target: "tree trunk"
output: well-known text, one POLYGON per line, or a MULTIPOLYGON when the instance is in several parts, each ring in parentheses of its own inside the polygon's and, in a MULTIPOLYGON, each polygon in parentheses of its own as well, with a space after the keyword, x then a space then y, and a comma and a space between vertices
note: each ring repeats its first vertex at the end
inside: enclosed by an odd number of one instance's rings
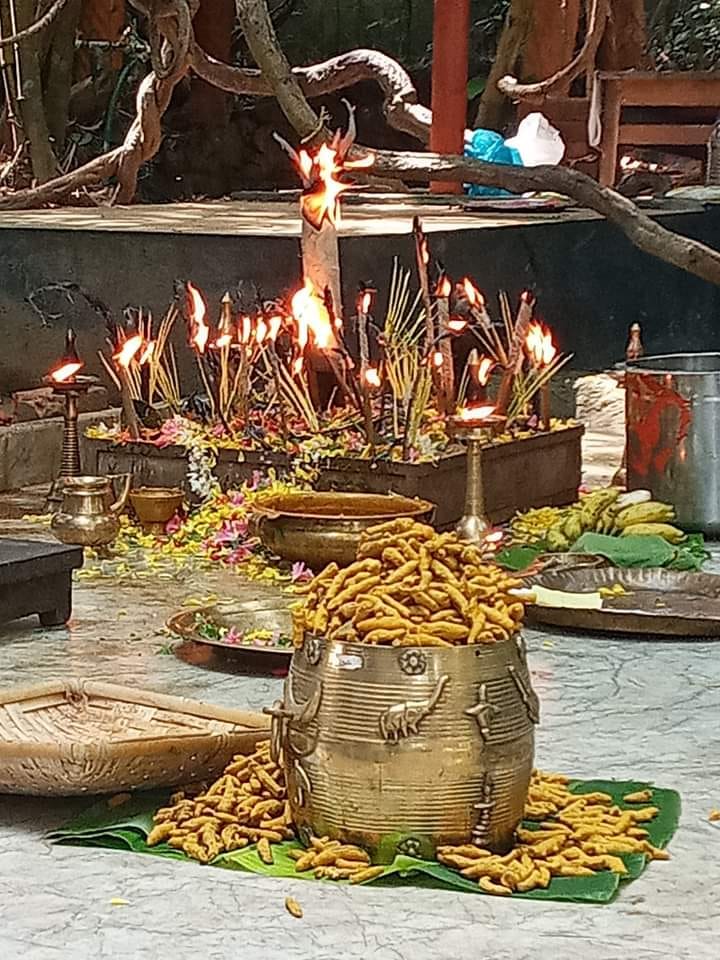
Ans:
MULTIPOLYGON (((50 136, 44 109, 40 54, 42 47, 42 35, 34 34, 22 43, 17 54, 20 58, 22 82, 19 104, 24 133, 30 145, 30 152, 33 174, 38 181, 45 182, 55 176, 57 168, 57 162, 50 140, 50 136)), ((35 22, 36 5, 34 0, 16 0, 16 7, 18 26, 21 30, 35 22)))
MULTIPOLYGON (((232 37, 235 21, 235 0, 201 0, 200 7, 193 21, 196 42, 211 56, 226 63, 230 63, 232 58, 232 37)), ((197 77, 193 77, 191 83, 190 107, 194 121, 197 125, 205 127, 222 127, 226 125, 231 105, 230 97, 221 89, 197 77)))
POLYGON ((502 31, 493 65, 480 101, 475 121, 475 127, 501 131, 505 125, 510 105, 508 98, 498 87, 499 81, 505 76, 514 74, 518 59, 529 36, 533 22, 533 10, 534 0, 511 0, 511 5, 502 31))
MULTIPOLYGON (((532 15, 532 26, 522 56, 522 76, 524 80, 540 80, 554 74, 572 59, 576 44, 580 14, 580 0, 535 0, 532 15)), ((571 84, 566 81, 555 92, 560 95, 567 95, 571 84)))
POLYGON ((281 109, 302 139, 311 138, 322 132, 321 122, 303 94, 299 81, 293 74, 291 67, 280 46, 268 10, 267 3, 256 0, 235 0, 236 9, 249 49, 265 80, 269 83, 281 109))
POLYGON ((71 0, 53 25, 50 44, 46 62, 46 78, 44 94, 44 107, 48 128, 56 154, 60 154, 64 147, 69 116, 69 105, 72 86, 75 49, 75 39, 82 0, 71 0))
MULTIPOLYGON (((120 40, 125 24, 126 9, 125 0, 83 0, 79 24, 79 32, 84 39, 102 40, 114 42, 120 40)), ((92 67, 92 58, 86 50, 79 50, 78 61, 81 66, 81 76, 90 75, 92 67)), ((117 71, 122 68, 123 60, 123 54, 121 50, 116 50, 111 53, 109 61, 113 70, 117 71)))
POLYGON ((603 70, 617 71, 648 66, 647 49, 648 44, 646 15, 644 0, 612 0, 604 37, 598 52, 598 67, 603 70))

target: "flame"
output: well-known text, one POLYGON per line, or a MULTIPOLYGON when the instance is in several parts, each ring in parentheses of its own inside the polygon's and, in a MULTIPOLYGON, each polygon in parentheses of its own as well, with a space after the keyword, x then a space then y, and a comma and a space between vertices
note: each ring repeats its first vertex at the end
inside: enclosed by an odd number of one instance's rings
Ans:
POLYGON ((270 340, 274 342, 276 339, 282 326, 283 320, 282 316, 278 315, 273 315, 268 322, 268 326, 269 330, 268 335, 270 340))
POLYGON ((221 349, 227 347, 231 344, 232 338, 229 333, 225 333, 218 337, 214 344, 215 348, 221 349))
POLYGON ((65 382, 74 378, 75 376, 84 365, 82 362, 67 362, 56 370, 51 372, 50 377, 56 382, 65 382))
POLYGON ((441 351, 434 351, 432 358, 433 365, 437 368, 441 367, 443 363, 443 355, 441 351))
POLYGON ((538 322, 533 322, 530 326, 526 339, 526 345, 528 353, 534 365, 538 367, 548 366, 554 359, 558 351, 552 341, 552 335, 549 329, 538 322))
POLYGON ((437 298, 449 298, 452 289, 452 285, 450 280, 446 274, 443 274, 440 278, 438 282, 435 294, 437 298))
POLYGON ((298 375, 302 372, 303 366, 303 357, 299 356, 293 363, 292 368, 293 375, 298 375))
POLYGON ((150 341, 146 343, 146 344, 142 354, 140 358, 139 363, 141 366, 149 362, 154 355, 155 347, 155 341, 150 341))
POLYGON ((255 336, 257 344, 262 344, 268 333, 268 325, 262 317, 258 317, 256 323, 255 336))
POLYGON ((321 349, 330 349, 336 347, 336 340, 329 314, 326 306, 322 298, 318 296, 311 280, 306 278, 304 287, 300 288, 293 296, 291 302, 291 311, 296 321, 298 330, 297 339, 301 350, 308 344, 311 331, 316 346, 321 349))
POLYGON ((339 196, 349 188, 349 184, 344 184, 335 176, 343 170, 342 164, 338 163, 337 151, 323 143, 312 158, 306 151, 300 151, 299 160, 303 176, 312 183, 311 187, 303 193, 301 200, 302 215, 318 231, 326 220, 335 227, 340 223, 339 196))
POLYGON ((463 290, 467 299, 471 306, 480 309, 484 308, 485 302, 484 297, 482 294, 468 277, 464 277, 462 281, 463 290))
POLYGON ((187 287, 191 300, 191 317, 194 329, 191 339, 200 354, 204 354, 209 337, 209 328, 205 322, 206 310, 206 305, 200 292, 192 284, 188 282, 187 287))
POLYGON ((243 315, 241 319, 241 342, 245 344, 249 343, 252 334, 251 323, 251 318, 247 315, 243 315))
POLYGON ((369 367, 364 374, 366 382, 373 387, 381 387, 381 380, 377 368, 373 367, 369 367))
POLYGON ((368 315, 372 305, 372 292, 369 290, 365 290, 358 299, 358 313, 364 315, 368 315))
POLYGON ((480 386, 486 386, 489 380, 490 374, 495 365, 494 361, 488 357, 482 357, 479 364, 476 375, 480 386))
POLYGON ((460 419, 464 421, 468 421, 472 422, 485 420, 493 414, 496 409, 496 405, 479 405, 481 406, 463 407, 460 412, 460 419))
POLYGON ((140 334, 136 334, 125 341, 118 352, 113 357, 119 365, 127 369, 138 352, 141 348, 144 340, 140 334))
POLYGON ((469 323, 465 320, 457 317, 449 320, 447 326, 450 331, 454 333, 459 333, 463 331, 467 328, 468 324, 469 323))

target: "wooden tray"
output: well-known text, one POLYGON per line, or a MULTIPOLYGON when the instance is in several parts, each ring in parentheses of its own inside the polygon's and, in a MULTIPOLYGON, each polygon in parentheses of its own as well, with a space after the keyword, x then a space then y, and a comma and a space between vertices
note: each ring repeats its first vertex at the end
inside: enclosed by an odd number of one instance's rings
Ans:
POLYGON ((209 638, 199 633, 195 622, 196 614, 200 613, 220 626, 234 627, 241 633, 262 629, 291 636, 292 625, 289 605, 278 598, 248 601, 221 601, 214 604, 185 609, 175 614, 165 624, 171 632, 183 638, 185 643, 176 647, 174 651, 184 662, 221 669, 233 664, 239 669, 255 673, 274 673, 278 671, 286 671, 293 653, 293 647, 270 644, 257 644, 237 642, 230 643, 222 639, 209 638))
POLYGON ((252 751, 256 742, 269 734, 269 720, 261 714, 218 707, 186 699, 102 682, 84 680, 54 682, 0 692, 0 793, 53 796, 116 792, 182 784, 215 777, 234 754, 252 751))
POLYGON ((641 635, 694 638, 720 637, 720 576, 701 573, 686 573, 657 569, 627 570, 603 567, 546 571, 528 578, 529 585, 535 583, 550 589, 581 593, 596 592, 599 588, 620 584, 628 591, 629 595, 603 599, 603 608, 599 610, 579 610, 531 605, 527 607, 528 621, 567 628, 641 635))

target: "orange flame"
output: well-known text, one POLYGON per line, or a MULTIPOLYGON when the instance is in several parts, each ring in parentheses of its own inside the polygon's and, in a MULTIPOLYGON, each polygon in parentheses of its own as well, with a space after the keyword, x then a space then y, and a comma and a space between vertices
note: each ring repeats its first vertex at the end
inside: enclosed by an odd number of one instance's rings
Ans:
POLYGON ((449 277, 444 273, 440 278, 438 282, 435 295, 439 298, 449 298, 452 289, 452 285, 449 277))
POLYGON ((423 232, 420 237, 420 253, 423 264, 427 266, 429 264, 430 258, 429 250, 427 240, 423 232))
POLYGON ((468 421, 472 422, 485 420, 493 414, 496 409, 496 405, 479 405, 481 406, 463 407, 460 412, 460 419, 464 421, 468 421))
POLYGON ((205 322, 206 310, 206 305, 200 292, 192 284, 188 282, 187 287, 191 300, 191 317, 194 327, 194 331, 190 343, 194 343, 199 353, 204 354, 209 337, 209 328, 205 322))
POLYGON ((256 323, 255 334, 256 342, 261 345, 268 333, 268 325, 262 317, 258 317, 256 323))
POLYGON ((139 363, 141 366, 149 362, 154 355, 155 347, 155 341, 150 341, 146 343, 146 344, 142 354, 140 358, 139 363))
POLYGON ((303 356, 299 356, 293 363, 292 368, 293 375, 298 375, 302 372, 303 366, 303 356))
POLYGON ((251 323, 251 318, 247 315, 243 315, 241 319, 241 342, 245 344, 249 343, 252 334, 251 323))
POLYGON ((557 353, 557 349, 553 343, 552 335, 549 329, 538 322, 533 322, 530 326, 526 339, 526 345, 528 353, 534 365, 538 367, 548 366, 554 359, 557 353))
POLYGON ((118 352, 113 357, 119 365, 127 369, 134 358, 143 345, 143 339, 140 334, 136 334, 125 341, 118 352))
POLYGON ((71 380, 79 371, 84 365, 82 362, 70 362, 63 365, 56 370, 51 372, 50 377, 56 382, 65 382, 71 380))
POLYGON ((482 294, 468 277, 462 279, 462 286, 466 297, 471 306, 480 309, 484 308, 485 300, 482 294))
POLYGON ((323 143, 312 158, 304 149, 299 152, 300 169, 307 180, 313 181, 313 186, 302 195, 301 204, 303 217, 318 230, 326 220, 334 226, 340 223, 339 195, 350 187, 338 180, 336 176, 344 168, 337 162, 337 151, 323 143))
POLYGON ((366 381, 370 386, 375 387, 381 387, 381 380, 377 368, 373 367, 369 367, 365 372, 364 376, 366 381))
POLYGON ((467 328, 468 324, 466 320, 459 318, 453 318, 448 321, 447 326, 450 331, 454 333, 459 333, 463 331, 467 328))
POLYGON ((434 351, 432 359, 433 365, 437 368, 441 367, 443 363, 443 355, 441 351, 434 351))
POLYGON ((215 348, 221 349, 227 347, 231 344, 232 338, 228 332, 219 336, 216 340, 214 344, 215 348))
POLYGON ((291 310, 297 324, 298 332, 297 341, 302 351, 308 343, 311 332, 315 345, 321 349, 333 349, 336 345, 336 339, 328 311, 322 298, 318 296, 311 280, 306 278, 304 286, 295 293, 291 301, 291 310))

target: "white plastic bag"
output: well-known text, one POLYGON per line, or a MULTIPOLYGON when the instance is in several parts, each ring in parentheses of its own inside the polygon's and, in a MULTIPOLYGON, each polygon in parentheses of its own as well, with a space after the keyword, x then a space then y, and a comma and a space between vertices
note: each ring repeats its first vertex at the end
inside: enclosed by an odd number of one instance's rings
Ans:
POLYGON ((536 112, 528 115, 520 122, 517 133, 513 138, 505 141, 505 145, 515 149, 519 152, 523 165, 527 167, 542 165, 557 165, 562 161, 565 151, 565 145, 558 130, 552 126, 542 113, 536 112))

